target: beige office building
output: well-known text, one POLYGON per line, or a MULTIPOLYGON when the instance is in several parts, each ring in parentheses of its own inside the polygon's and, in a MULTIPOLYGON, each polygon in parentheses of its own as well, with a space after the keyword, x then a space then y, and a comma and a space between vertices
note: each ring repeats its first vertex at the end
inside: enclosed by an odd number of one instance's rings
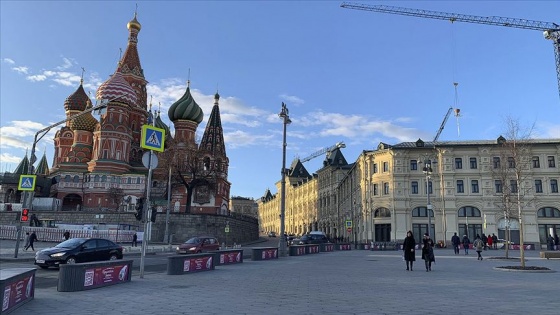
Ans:
MULTIPOLYGON (((456 231, 460 236, 467 234, 472 241, 477 234, 495 235, 502 239, 507 237, 516 243, 520 241, 520 225, 523 224, 523 241, 529 244, 545 244, 549 234, 560 234, 560 196, 559 192, 560 170, 558 163, 560 156, 560 139, 545 139, 526 141, 509 141, 501 137, 495 140, 439 142, 406 142, 393 145, 380 143, 376 150, 363 151, 354 164, 329 165, 327 158, 325 166, 306 180, 294 180, 286 185, 286 231, 300 234, 312 229, 322 230, 332 237, 342 237, 346 240, 359 242, 376 241, 397 241, 403 239, 407 231, 411 230, 418 242, 431 224, 430 233, 436 241, 448 242, 456 231)), ((279 232, 280 222, 280 199, 278 193, 273 195, 268 190, 266 195, 258 201, 262 226, 267 230, 279 232)))

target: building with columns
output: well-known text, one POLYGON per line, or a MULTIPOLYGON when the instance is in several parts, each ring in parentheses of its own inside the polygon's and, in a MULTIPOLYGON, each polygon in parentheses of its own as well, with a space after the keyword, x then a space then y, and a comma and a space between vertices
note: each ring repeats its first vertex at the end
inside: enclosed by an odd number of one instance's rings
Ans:
MULTIPOLYGON (((520 223, 523 223, 523 243, 544 244, 549 234, 560 234, 560 196, 559 192, 560 170, 558 163, 560 156, 560 139, 541 139, 518 141, 518 151, 511 151, 507 144, 513 141, 500 137, 494 140, 435 142, 405 142, 393 145, 382 143, 374 150, 364 150, 354 163, 341 170, 343 176, 332 186, 335 192, 336 227, 342 227, 346 220, 352 223, 352 230, 338 229, 334 235, 350 241, 362 242, 373 241, 401 241, 410 229, 417 240, 421 240, 421 235, 429 230, 427 224, 431 223, 430 233, 435 241, 449 242, 453 234, 468 235, 472 239, 478 234, 496 235, 500 238, 509 238, 517 244, 520 240, 520 223), (520 179, 516 181, 515 170, 519 170, 520 179), (428 204, 428 191, 430 198, 430 208, 428 204)), ((280 207, 267 208, 261 201, 258 214, 264 215, 262 224, 270 230, 278 231, 280 207)), ((326 211, 317 211, 317 222, 329 222, 333 216, 327 200, 319 203, 325 206, 326 211)), ((323 177, 317 176, 317 192, 309 194, 311 202, 319 197, 330 184, 322 182, 323 177)), ((278 197, 268 191, 262 200, 277 204, 278 197)), ((286 212, 290 213, 292 205, 291 194, 286 193, 286 212)), ((329 233, 328 225, 318 225, 318 229, 329 233)), ((288 216, 285 226, 289 226, 288 216)), ((288 191, 296 190, 292 186, 288 191)))

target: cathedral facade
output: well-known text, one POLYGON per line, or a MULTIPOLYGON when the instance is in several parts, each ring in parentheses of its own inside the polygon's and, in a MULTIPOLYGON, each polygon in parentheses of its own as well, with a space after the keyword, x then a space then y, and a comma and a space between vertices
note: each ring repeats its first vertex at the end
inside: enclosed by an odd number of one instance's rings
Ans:
MULTIPOLYGON (((147 100, 147 82, 140 61, 138 50, 138 37, 141 27, 136 16, 127 24, 129 34, 127 47, 113 75, 98 87, 95 99, 107 102, 106 110, 97 120, 91 112, 70 120, 56 132, 54 139, 54 156, 50 176, 55 179, 51 191, 51 196, 62 200, 62 210, 115 209, 133 210, 139 198, 144 198, 149 184, 151 205, 162 211, 169 204, 172 212, 184 212, 216 214, 224 214, 228 212, 230 185, 227 179, 229 160, 226 154, 219 108, 219 94, 215 95, 213 108, 201 141, 197 143, 195 137, 197 128, 203 119, 203 112, 192 96, 188 82, 183 96, 169 107, 168 115, 173 124, 174 132, 162 121, 160 111, 153 111, 147 100), (141 127, 148 123, 166 131, 165 152, 158 153, 159 163, 153 174, 151 182, 147 183, 148 171, 142 161, 143 154, 148 151, 141 148, 141 127)), ((83 79, 78 89, 65 100, 64 108, 67 118, 93 108, 92 101, 83 89, 83 79)))

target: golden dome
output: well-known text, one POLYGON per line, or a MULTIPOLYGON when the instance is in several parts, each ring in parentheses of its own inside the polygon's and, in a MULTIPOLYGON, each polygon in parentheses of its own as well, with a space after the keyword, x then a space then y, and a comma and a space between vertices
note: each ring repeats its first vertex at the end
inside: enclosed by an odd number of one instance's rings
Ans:
POLYGON ((136 30, 140 31, 141 27, 141 25, 137 20, 136 18, 137 16, 135 12, 134 18, 130 21, 128 22, 127 27, 130 31, 131 28, 137 29, 136 30))

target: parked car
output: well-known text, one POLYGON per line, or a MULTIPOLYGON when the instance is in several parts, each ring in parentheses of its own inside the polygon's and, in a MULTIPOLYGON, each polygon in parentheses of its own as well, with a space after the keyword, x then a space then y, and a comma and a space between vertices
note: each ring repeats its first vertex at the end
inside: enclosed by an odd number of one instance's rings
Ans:
POLYGON ((110 240, 99 238, 71 238, 51 248, 44 249, 36 253, 35 260, 35 264, 44 269, 51 267, 57 267, 61 264, 70 264, 97 261, 114 260, 123 258, 123 248, 110 240))
POLYGON ((271 231, 271 232, 268 233, 268 237, 276 237, 276 233, 271 231))
POLYGON ((213 251, 220 250, 220 245, 216 237, 210 236, 196 236, 198 237, 193 237, 189 239, 184 243, 177 246, 176 251, 179 254, 192 254, 213 251))
POLYGON ((318 244, 329 243, 329 241, 325 234, 322 232, 313 231, 308 234, 304 235, 297 241, 296 245, 311 244, 318 244))

